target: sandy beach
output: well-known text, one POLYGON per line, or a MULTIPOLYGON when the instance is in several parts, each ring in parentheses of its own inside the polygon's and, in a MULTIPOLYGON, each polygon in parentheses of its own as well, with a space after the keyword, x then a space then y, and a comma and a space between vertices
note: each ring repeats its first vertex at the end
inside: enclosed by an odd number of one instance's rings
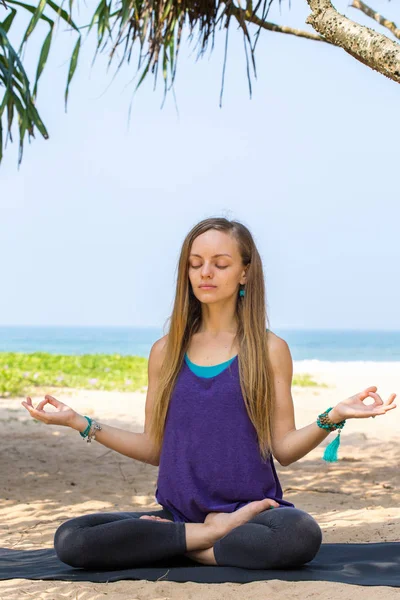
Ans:
MULTIPOLYGON (((126 510, 135 511, 161 508, 154 500, 157 467, 131 460, 95 442, 87 444, 75 430, 34 421, 21 404, 21 397, 0 400, 0 434, 2 442, 1 462, 0 547, 24 549, 51 548, 55 529, 68 518, 92 512, 126 510)), ((285 498, 312 515, 322 528, 324 542, 367 542, 400 541, 400 406, 386 415, 371 419, 350 419, 343 430, 338 462, 330 464, 322 460, 323 448, 335 437, 334 432, 316 449, 294 464, 284 468, 275 461, 285 498)), ((361 588, 365 599, 399 598, 399 588, 360 586, 326 582, 288 582, 276 580, 246 584, 210 584, 138 581, 131 580, 110 583, 16 580, 0 581, 0 598, 15 600, 26 598, 54 599, 65 598, 85 600, 105 597, 124 600, 243 599, 321 598, 342 600, 353 597, 361 588)), ((294 373, 310 373, 315 380, 328 387, 292 387, 297 429, 314 421, 320 412, 371 385, 376 385, 384 402, 393 391, 399 395, 394 402, 400 404, 400 363, 330 363, 315 361, 294 362, 294 373)), ((57 392, 46 390, 81 413, 94 416, 101 422, 133 431, 143 431, 146 392, 126 393, 62 389, 57 392)), ((34 406, 42 399, 41 395, 32 397, 34 406)))

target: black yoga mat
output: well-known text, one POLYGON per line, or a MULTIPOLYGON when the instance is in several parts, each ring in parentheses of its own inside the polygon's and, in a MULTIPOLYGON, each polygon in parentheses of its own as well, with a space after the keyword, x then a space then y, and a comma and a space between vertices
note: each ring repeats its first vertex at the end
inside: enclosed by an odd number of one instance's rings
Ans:
POLYGON ((289 581, 330 581, 369 586, 385 586, 400 587, 400 541, 390 543, 336 544, 330 543, 322 544, 317 556, 307 564, 295 569, 269 570, 260 570, 221 566, 207 566, 196 562, 185 556, 180 556, 166 560, 154 562, 151 567, 140 567, 121 570, 99 571, 89 571, 70 567, 58 559, 54 549, 22 550, 0 548, 0 580, 17 578, 47 580, 106 582, 129 579, 157 581, 162 580, 181 582, 216 583, 230 582, 245 583, 256 581, 275 579, 289 581))

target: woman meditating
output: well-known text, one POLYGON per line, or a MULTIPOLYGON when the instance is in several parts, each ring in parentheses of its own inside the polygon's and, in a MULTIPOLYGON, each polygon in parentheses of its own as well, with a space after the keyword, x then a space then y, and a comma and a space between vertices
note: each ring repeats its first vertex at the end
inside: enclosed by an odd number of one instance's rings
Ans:
POLYGON ((104 424, 79 413, 49 395, 34 408, 30 397, 22 403, 33 417, 48 424, 65 425, 77 430, 88 442, 92 440, 136 460, 159 466, 155 498, 162 509, 142 512, 109 512, 88 514, 66 520, 55 532, 54 546, 60 560, 74 567, 110 570, 146 566, 180 555, 206 565, 223 565, 257 569, 287 568, 300 566, 312 560, 319 550, 322 539, 321 529, 313 517, 284 499, 273 458, 285 467, 305 456, 328 436, 330 431, 338 430, 338 438, 325 458, 334 461, 340 433, 347 419, 376 417, 395 408, 393 393, 384 404, 374 385, 328 408, 307 426, 296 430, 291 389, 293 367, 289 347, 285 341, 266 328, 266 306, 262 262, 251 233, 242 223, 221 218, 208 218, 195 225, 184 240, 179 259, 175 299, 168 334, 155 342, 151 349, 148 365, 148 385, 143 433, 134 433, 104 424), (58 410, 49 413, 43 409, 48 402, 58 410), (367 397, 375 401, 368 405, 363 402, 367 397))

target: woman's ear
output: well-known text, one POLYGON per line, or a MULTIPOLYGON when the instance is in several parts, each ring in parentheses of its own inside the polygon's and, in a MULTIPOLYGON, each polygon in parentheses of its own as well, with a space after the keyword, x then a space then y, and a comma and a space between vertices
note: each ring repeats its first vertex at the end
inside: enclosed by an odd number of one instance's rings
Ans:
POLYGON ((244 269, 242 275, 242 281, 240 281, 240 284, 243 285, 246 283, 247 283, 247 272, 249 265, 247 265, 244 269))

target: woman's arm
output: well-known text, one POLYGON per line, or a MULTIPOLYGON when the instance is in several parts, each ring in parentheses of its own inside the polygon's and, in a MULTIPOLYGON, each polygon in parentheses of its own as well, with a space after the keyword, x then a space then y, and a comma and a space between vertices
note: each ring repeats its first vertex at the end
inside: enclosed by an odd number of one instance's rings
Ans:
MULTIPOLYGON (((147 368, 147 376, 148 382, 145 409, 144 433, 136 433, 108 425, 104 425, 100 420, 101 430, 96 432, 96 441, 119 453, 139 461, 151 464, 157 467, 160 463, 160 456, 155 452, 154 445, 148 433, 152 416, 156 390, 157 390, 159 377, 165 349, 167 335, 155 342, 151 348, 147 368)), ((87 421, 83 415, 77 414, 70 426, 79 431, 85 431, 87 425, 87 421)))
MULTIPOLYGON (((166 336, 153 344, 148 361, 148 386, 145 407, 145 424, 143 433, 132 432, 101 423, 102 429, 97 431, 95 435, 95 440, 107 447, 136 460, 158 466, 159 462, 159 454, 155 449, 153 442, 149 434, 149 427, 152 416, 155 394, 158 384, 159 374, 163 358, 163 351, 166 336)), ((82 432, 86 429, 88 422, 85 417, 64 403, 47 394, 44 399, 37 406, 33 407, 31 398, 27 396, 27 401, 21 402, 33 418, 48 424, 67 426, 82 432), (43 410, 46 404, 51 404, 56 410, 51 412, 43 410)))
MULTIPOLYGON (((132 432, 108 425, 97 419, 95 421, 101 424, 102 429, 97 431, 95 435, 95 441, 119 453, 136 460, 158 466, 159 462, 159 458, 154 452, 152 441, 146 433, 140 433, 132 432)), ((86 429, 88 422, 83 415, 76 413, 70 425, 70 427, 78 431, 82 432, 86 429)))
POLYGON ((275 396, 276 394, 274 414, 272 425, 272 452, 277 461, 283 466, 287 466, 303 457, 316 447, 329 435, 328 431, 319 427, 315 422, 296 431, 294 407, 291 391, 293 372, 293 363, 288 344, 281 338, 270 332, 268 339, 268 346, 272 369, 274 374, 275 396))
MULTIPOLYGON (((156 453, 151 439, 148 433, 154 404, 155 394, 158 384, 159 374, 162 362, 166 335, 154 343, 151 349, 148 362, 148 386, 145 407, 145 418, 144 433, 139 433, 131 432, 104 424, 96 419, 101 425, 102 429, 97 431, 95 437, 96 441, 117 452, 137 460, 157 466, 159 465, 159 454, 156 453)), ((73 428, 83 433, 86 428, 88 423, 84 416, 76 413, 70 425, 73 428)))
MULTIPOLYGON (((318 426, 316 422, 318 415, 316 413, 314 422, 302 428, 297 430, 295 424, 293 399, 291 393, 291 389, 293 373, 293 364, 291 354, 287 343, 271 332, 268 338, 269 352, 274 378, 276 398, 275 409, 272 424, 272 454, 282 466, 287 466, 303 457, 320 444, 329 435, 328 431, 318 426)), ((363 392, 345 400, 337 404, 329 413, 329 417, 332 422, 337 423, 348 418, 363 418, 383 414, 397 406, 392 403, 396 394, 390 396, 388 402, 384 404, 376 391, 376 386, 371 386, 363 392), (367 406, 361 400, 372 396, 375 400, 375 404, 367 406)), ((329 407, 323 407, 321 413, 325 410, 329 407)))

